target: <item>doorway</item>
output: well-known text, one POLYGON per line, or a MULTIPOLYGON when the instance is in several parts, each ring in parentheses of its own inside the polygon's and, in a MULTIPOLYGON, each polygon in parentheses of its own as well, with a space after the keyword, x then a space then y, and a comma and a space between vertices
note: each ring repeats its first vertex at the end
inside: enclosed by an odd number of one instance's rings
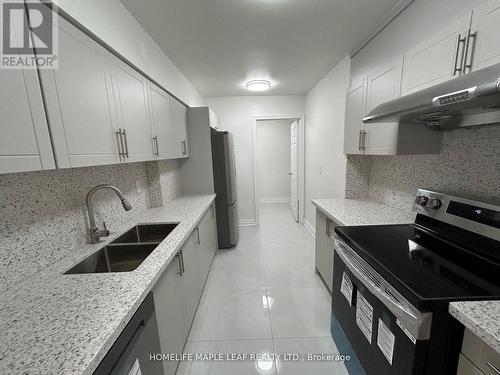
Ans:
POLYGON ((287 116, 254 116, 253 122, 254 206, 257 226, 259 219, 259 204, 279 203, 286 204, 289 208, 290 213, 296 222, 303 222, 304 167, 303 156, 303 115, 287 116))

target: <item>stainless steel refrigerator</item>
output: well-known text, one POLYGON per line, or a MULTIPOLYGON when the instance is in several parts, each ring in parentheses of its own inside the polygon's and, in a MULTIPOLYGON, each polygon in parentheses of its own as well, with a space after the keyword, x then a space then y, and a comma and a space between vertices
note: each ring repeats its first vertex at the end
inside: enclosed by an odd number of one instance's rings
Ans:
POLYGON ((226 131, 219 131, 211 128, 212 161, 213 167, 214 185, 216 196, 216 211, 218 239, 218 244, 219 248, 230 248, 235 246, 238 240, 239 233, 236 223, 237 219, 236 208, 237 201, 236 192, 236 172, 232 134, 226 131))

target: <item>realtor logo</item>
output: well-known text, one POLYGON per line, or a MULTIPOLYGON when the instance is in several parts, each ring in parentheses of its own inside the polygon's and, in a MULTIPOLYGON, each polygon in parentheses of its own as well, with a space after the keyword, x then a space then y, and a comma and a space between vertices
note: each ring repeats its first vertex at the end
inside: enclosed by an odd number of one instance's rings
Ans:
POLYGON ((0 12, 0 19, 2 23, 1 30, 1 52, 0 67, 5 69, 48 68, 50 69, 57 68, 57 15, 48 5, 51 1, 41 0, 0 0, 1 5, 0 12))

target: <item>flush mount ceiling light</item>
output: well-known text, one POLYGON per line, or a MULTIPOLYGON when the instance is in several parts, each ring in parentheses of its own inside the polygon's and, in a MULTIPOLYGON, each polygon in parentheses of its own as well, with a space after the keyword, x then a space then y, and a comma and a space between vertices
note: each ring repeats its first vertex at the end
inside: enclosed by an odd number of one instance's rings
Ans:
POLYGON ((269 90, 271 87, 271 82, 267 80, 251 80, 246 83, 246 86, 247 90, 251 91, 260 92, 269 90))

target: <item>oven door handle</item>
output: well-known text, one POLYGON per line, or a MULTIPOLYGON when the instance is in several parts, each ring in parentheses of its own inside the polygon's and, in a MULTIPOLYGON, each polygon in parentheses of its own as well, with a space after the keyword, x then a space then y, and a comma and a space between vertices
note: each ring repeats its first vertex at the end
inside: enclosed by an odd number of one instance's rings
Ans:
POLYGON ((387 307, 411 332, 417 339, 428 339, 430 324, 429 319, 432 317, 432 313, 415 314, 373 283, 355 264, 354 265, 346 254, 342 244, 337 239, 336 243, 335 250, 341 259, 353 274, 365 285, 367 289, 387 307))

